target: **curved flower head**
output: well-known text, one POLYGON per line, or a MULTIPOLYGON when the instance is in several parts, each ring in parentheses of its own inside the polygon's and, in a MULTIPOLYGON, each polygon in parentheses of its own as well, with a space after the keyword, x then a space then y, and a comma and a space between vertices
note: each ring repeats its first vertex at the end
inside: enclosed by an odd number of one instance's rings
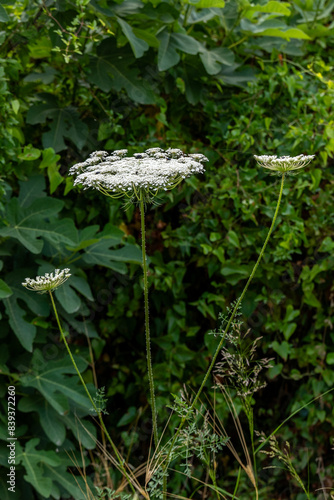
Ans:
POLYGON ((165 151, 160 148, 150 148, 144 152, 135 154, 131 157, 126 156, 128 150, 120 150, 110 153, 103 151, 97 151, 91 154, 88 159, 71 167, 69 173, 77 176, 73 185, 81 185, 86 189, 92 187, 113 198, 119 198, 123 196, 139 200, 143 196, 147 202, 161 190, 171 190, 184 179, 196 173, 203 173, 205 170, 202 163, 209 160, 202 154, 193 154, 187 155, 178 149, 169 149, 165 151))
POLYGON ((309 164, 313 159, 316 155, 302 155, 304 154, 294 157, 287 156, 279 157, 275 156, 277 155, 269 156, 266 155, 260 156, 253 155, 259 165, 270 170, 281 174, 289 172, 303 168, 309 164))
POLYGON ((35 279, 27 278, 25 280, 22 284, 27 289, 43 294, 54 290, 63 284, 71 275, 69 273, 70 269, 66 268, 62 270, 57 269, 52 273, 47 273, 43 276, 37 276, 35 279))

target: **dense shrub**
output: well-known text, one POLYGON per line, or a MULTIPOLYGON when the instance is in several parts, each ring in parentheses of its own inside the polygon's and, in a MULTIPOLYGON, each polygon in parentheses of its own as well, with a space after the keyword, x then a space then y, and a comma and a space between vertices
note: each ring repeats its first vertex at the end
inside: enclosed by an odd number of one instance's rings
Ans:
MULTIPOLYGON (((265 238, 278 196, 279 180, 256 168, 252 154, 316 154, 316 159, 306 171, 287 179, 279 220, 263 262, 244 301, 242 311, 253 338, 263 336, 259 349, 265 357, 274 357, 274 365, 266 374, 268 386, 256 395, 255 428, 268 434, 301 405, 331 389, 334 383, 333 266, 333 83, 330 78, 333 45, 331 21, 333 2, 269 2, 227 1, 142 1, 10 2, 0 4, 1 80, 0 84, 1 264, 0 298, 2 303, 0 368, 4 412, 1 417, 1 465, 8 467, 6 396, 8 384, 17 386, 17 492, 27 500, 35 498, 85 498, 68 469, 75 459, 82 466, 79 443, 92 457, 100 431, 89 416, 90 405, 75 376, 59 338, 48 300, 23 289, 20 282, 58 267, 71 267, 72 279, 55 294, 70 344, 92 393, 96 384, 107 387, 108 405, 107 427, 125 457, 130 452, 134 467, 148 458, 151 436, 147 394, 142 292, 139 212, 135 206, 125 211, 121 201, 108 200, 95 192, 74 190, 67 169, 94 150, 128 148, 131 153, 149 147, 178 147, 190 153, 202 152, 210 159, 205 175, 187 180, 175 190, 164 194, 147 212, 147 252, 150 258, 150 310, 159 425, 166 424, 171 393, 176 394, 184 384, 194 390, 200 385, 217 341, 209 332, 217 326, 218 315, 238 297, 265 238)), ((330 440, 334 421, 332 392, 300 411, 280 431, 280 437, 290 442, 297 470, 312 492, 323 485, 333 487, 333 457, 330 440)), ((304 498, 286 472, 265 470, 259 472, 263 498, 304 498)), ((223 489, 233 492, 238 467, 225 449, 216 459, 223 489)), ((216 410, 234 441, 237 435, 222 396, 216 394, 216 410)), ((86 469, 90 484, 112 485, 103 475, 103 463, 97 455, 97 467, 86 469)), ((175 475, 170 490, 188 497, 198 485, 175 475)), ((242 477, 238 497, 250 499, 248 479, 242 477)), ((10 498, 4 474, 0 481, 1 499, 10 498)), ((201 466, 195 464, 198 477, 206 478, 201 466)), ((206 395, 214 398, 210 382, 206 395)))

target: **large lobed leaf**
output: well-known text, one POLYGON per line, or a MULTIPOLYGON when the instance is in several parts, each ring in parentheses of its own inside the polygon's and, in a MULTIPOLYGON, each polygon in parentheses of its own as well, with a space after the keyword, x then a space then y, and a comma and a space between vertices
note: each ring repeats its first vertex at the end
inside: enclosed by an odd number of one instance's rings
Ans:
POLYGON ((54 221, 64 204, 62 201, 47 197, 39 199, 35 199, 27 208, 20 206, 18 198, 12 198, 7 207, 7 216, 8 226, 0 228, 0 235, 8 238, 12 238, 16 239, 32 253, 37 254, 41 252, 43 247, 43 242, 42 237, 56 246, 60 242, 68 244, 75 244, 76 230, 74 223, 72 219, 65 219, 54 221))
POLYGON ((129 68, 133 61, 132 57, 126 57, 126 53, 116 55, 116 51, 114 39, 110 38, 103 41, 98 48, 97 55, 91 57, 89 80, 105 92, 112 90, 118 91, 125 89, 129 97, 135 102, 143 104, 152 104, 155 100, 154 94, 147 81, 139 77, 138 69, 129 68))

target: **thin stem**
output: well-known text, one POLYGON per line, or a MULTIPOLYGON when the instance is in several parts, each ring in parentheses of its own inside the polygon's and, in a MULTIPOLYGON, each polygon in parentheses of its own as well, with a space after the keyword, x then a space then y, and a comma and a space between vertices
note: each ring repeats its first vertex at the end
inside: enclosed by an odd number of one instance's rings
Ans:
POLYGON ((237 493, 237 491, 239 486, 241 474, 242 469, 243 468, 239 467, 237 479, 235 487, 233 494, 233 496, 232 500, 234 500, 237 493))
POLYGON ((157 419, 157 416, 155 400, 154 385, 153 373, 151 355, 150 334, 149 323, 149 312, 148 289, 147 267, 145 233, 145 214, 143 196, 141 191, 140 196, 141 231, 142 239, 142 261, 144 284, 144 294, 145 316, 145 325, 146 347, 147 368, 149 381, 151 405, 152 414, 153 434, 155 447, 157 448, 158 444, 157 419))
POLYGON ((211 469, 209 463, 209 474, 211 478, 217 498, 217 500, 219 500, 220 497, 217 488, 216 473, 215 468, 211 469))
MULTIPOLYGON (((283 192, 285 175, 283 172, 282 177, 280 190, 276 208, 272 222, 267 236, 258 258, 255 264, 251 274, 245 286, 241 295, 237 301, 231 315, 215 353, 206 374, 198 391, 189 409, 189 413, 193 409, 204 387, 215 364, 217 356, 220 352, 227 334, 240 305, 251 282, 254 276, 258 266, 264 254, 268 242, 275 225, 278 214, 283 192)), ((170 455, 178 435, 187 419, 187 416, 182 418, 181 422, 174 436, 166 462, 167 466, 168 466, 170 455)), ((163 494, 164 500, 166 499, 166 481, 164 481, 163 490, 164 496, 163 494)))
POLYGON ((283 192, 285 173, 282 176, 281 186, 278 200, 273 220, 267 236, 258 258, 255 264, 251 274, 247 282, 241 295, 237 301, 234 308, 226 327, 224 331, 224 334, 221 339, 206 374, 193 402, 190 408, 193 408, 197 401, 203 389, 214 366, 216 361, 216 359, 221 350, 225 337, 228 332, 234 318, 242 301, 251 282, 254 276, 259 264, 262 259, 266 247, 270 237, 275 225, 278 214, 283 192))
POLYGON ((283 426, 294 416, 297 414, 306 407, 308 406, 317 400, 323 397, 334 390, 334 388, 332 388, 309 401, 305 404, 300 407, 292 413, 274 430, 255 450, 255 454, 256 454, 266 445, 270 438, 271 437, 275 435, 280 429, 283 426))
POLYGON ((249 401, 249 405, 246 411, 246 413, 249 425, 250 435, 251 439, 251 443, 253 462, 253 466, 254 476, 256 495, 256 499, 258 498, 257 483, 257 472, 256 461, 254 443, 254 425, 253 410, 251 406, 251 403, 249 401))
POLYGON ((85 382, 78 368, 63 332, 60 322, 56 306, 53 297, 51 290, 49 290, 49 293, 57 322, 61 337, 65 345, 73 365, 86 392, 87 395, 94 409, 97 414, 102 428, 110 443, 119 463, 121 469, 124 476, 128 482, 131 489, 134 494, 136 493, 135 489, 124 467, 123 461, 121 457, 118 452, 117 448, 109 434, 103 421, 101 413, 97 407, 94 401, 89 392, 85 382))

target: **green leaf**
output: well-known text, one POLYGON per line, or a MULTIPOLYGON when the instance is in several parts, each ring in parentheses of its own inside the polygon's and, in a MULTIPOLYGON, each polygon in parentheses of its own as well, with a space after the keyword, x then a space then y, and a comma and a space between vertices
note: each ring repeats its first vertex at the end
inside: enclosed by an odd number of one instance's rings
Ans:
POLYGON ((101 232, 99 236, 110 240, 112 246, 116 246, 118 243, 122 242, 124 235, 125 234, 123 230, 116 226, 110 223, 107 223, 104 227, 102 232, 101 232))
POLYGON ((59 167, 56 165, 51 165, 53 166, 49 166, 47 170, 48 176, 50 183, 50 194, 54 193, 54 192, 57 188, 64 180, 64 178, 60 175, 59 171, 59 167))
POLYGON ((281 342, 283 343, 279 343, 276 341, 274 341, 271 345, 274 351, 278 353, 285 361, 287 360, 288 356, 291 352, 292 348, 292 345, 285 341, 281 342))
POLYGON ((65 219, 55 222, 46 221, 58 213, 62 208, 64 203, 59 200, 47 197, 34 200, 27 209, 21 208, 17 198, 13 198, 8 205, 7 210, 7 216, 10 227, 0 228, 0 236, 15 238, 31 252, 36 254, 40 253, 43 247, 43 241, 38 238, 42 237, 49 241, 55 247, 61 243, 73 245, 77 244, 77 232, 74 223, 72 219, 65 219))
POLYGON ((0 22, 6 22, 10 21, 10 19, 4 7, 0 4, 0 22))
POLYGON ((55 290, 55 294, 58 300, 62 306, 68 314, 73 314, 79 310, 81 305, 81 301, 79 297, 75 291, 71 287, 68 281, 60 287, 55 290))
POLYGON ((138 38, 143 40, 151 47, 158 48, 159 46, 159 42, 155 35, 152 34, 146 30, 137 28, 133 28, 133 32, 136 36, 138 38))
POLYGON ((199 73, 197 69, 189 66, 185 66, 183 70, 183 76, 185 84, 186 97, 188 102, 193 105, 196 105, 199 101, 201 96, 202 88, 197 79, 199 73))
POLYGON ((34 395, 35 396, 27 396, 19 400, 18 409, 22 412, 28 413, 33 411, 38 412, 41 426, 49 439, 58 446, 62 445, 66 437, 66 428, 70 429, 78 441, 87 449, 91 449, 95 448, 96 442, 96 430, 92 422, 83 421, 82 417, 88 412, 82 412, 79 408, 75 407, 75 413, 70 413, 60 416, 55 410, 43 397, 34 395))
POLYGON ((249 274, 249 268, 245 266, 240 266, 236 264, 230 262, 225 264, 228 264, 222 268, 221 273, 223 276, 227 276, 235 274, 240 274, 244 276, 248 276, 249 274))
POLYGON ((164 71, 176 65, 180 61, 180 57, 178 53, 177 53, 173 44, 172 36, 166 29, 159 34, 157 38, 159 39, 160 43, 158 53, 158 65, 159 71, 164 71))
POLYGON ((249 67, 244 67, 238 71, 238 65, 234 65, 229 67, 224 67, 215 77, 220 80, 226 84, 238 86, 243 88, 248 86, 248 83, 256 80, 256 75, 253 69, 249 67))
POLYGON ((59 467, 55 468, 45 464, 45 469, 47 469, 49 477, 59 484, 63 488, 76 500, 86 500, 87 498, 84 492, 86 491, 86 486, 82 477, 76 477, 74 481, 72 473, 67 472, 66 467, 59 467))
POLYGON ((57 163, 61 157, 60 155, 56 154, 53 148, 48 148, 44 150, 43 151, 43 155, 42 160, 39 166, 40 169, 43 169, 52 166, 56 165, 57 163))
POLYGON ((293 320, 300 315, 300 311, 298 310, 294 310, 292 305, 290 304, 289 303, 286 309, 286 314, 284 320, 284 322, 289 322, 293 320))
POLYGON ((11 327, 21 344, 27 351, 32 352, 32 347, 33 343, 36 333, 36 327, 24 320, 26 313, 18 304, 15 296, 11 296, 10 298, 4 299, 4 303, 7 313, 9 317, 9 323, 11 327))
POLYGON ((61 459, 54 451, 36 450, 36 446, 40 443, 40 438, 34 438, 27 442, 23 451, 18 442, 16 446, 16 463, 21 463, 27 472, 23 479, 30 483, 44 498, 49 498, 52 490, 52 480, 48 477, 44 476, 43 468, 40 465, 40 463, 58 467, 61 463, 61 459))
POLYGON ((50 182, 50 193, 52 194, 57 188, 65 179, 60 175, 59 170, 60 166, 58 164, 59 158, 60 160, 60 155, 55 154, 54 148, 48 148, 43 151, 43 158, 39 166, 40 170, 41 169, 47 168, 48 177, 50 182))
POLYGON ((127 425, 132 422, 135 418, 137 413, 137 411, 136 407, 129 407, 127 411, 121 418, 118 422, 117 425, 117 427, 121 427, 122 426, 127 425))
MULTIPOLYGON (((96 234, 99 229, 99 225, 91 225, 93 226, 88 226, 78 232, 78 244, 75 246, 68 246, 67 248, 73 252, 77 252, 93 244, 97 243, 100 239, 96 234)), ((115 245, 121 242, 124 235, 123 232, 120 238, 115 238, 115 245)))
POLYGON ((225 1, 223 0, 201 0, 195 1, 197 0, 192 0, 188 3, 190 3, 200 9, 215 8, 224 8, 225 6, 225 1))
POLYGON ((76 276, 71 276, 71 278, 69 282, 70 285, 74 288, 80 293, 85 296, 88 300, 93 301, 94 299, 91 289, 88 282, 83 278, 76 276))
POLYGON ((227 233, 227 235, 226 236, 230 244, 237 248, 240 248, 240 243, 239 238, 235 231, 231 230, 227 233))
POLYGON ((49 57, 51 53, 52 48, 52 44, 50 38, 45 36, 44 36, 40 38, 34 43, 28 44, 29 51, 32 58, 36 59, 40 59, 49 57))
POLYGON ((73 434, 81 445, 86 449, 90 450, 95 448, 96 444, 96 429, 93 422, 88 421, 84 421, 79 415, 75 415, 76 408, 73 413, 74 414, 69 414, 62 417, 62 420, 65 424, 67 428, 71 429, 73 434))
POLYGON ((55 152, 62 151, 67 147, 64 141, 65 138, 69 139, 81 149, 85 144, 89 133, 87 125, 81 121, 77 112, 73 107, 69 106, 64 108, 59 106, 58 102, 53 96, 43 94, 43 99, 46 103, 33 105, 29 110, 27 114, 27 123, 34 125, 34 124, 45 123, 47 119, 51 119, 50 130, 42 134, 42 142, 44 148, 53 148, 55 152))
POLYGON ((215 49, 211 50, 207 50, 202 47, 200 53, 200 58, 205 68, 207 73, 211 75, 217 74, 221 70, 223 65, 227 65, 230 66, 234 64, 234 55, 232 51, 227 48, 222 47, 215 49))
POLYGON ((164 29, 157 37, 160 42, 158 53, 158 67, 160 71, 164 71, 176 65, 180 61, 180 57, 176 49, 177 49, 189 54, 197 54, 202 47, 200 43, 192 37, 179 33, 169 33, 167 29, 164 29))
POLYGON ((40 150, 35 148, 30 145, 26 146, 25 145, 23 153, 19 154, 18 157, 21 160, 29 161, 33 161, 39 158, 41 154, 41 152, 40 150))
POLYGON ((121 27, 124 34, 128 40, 132 48, 134 54, 136 58, 139 58, 143 56, 144 52, 148 50, 149 49, 149 45, 143 40, 142 40, 135 35, 133 31, 131 26, 121 18, 117 17, 118 22, 121 27))
POLYGON ((304 303, 316 308, 322 308, 322 304, 321 303, 311 291, 306 291, 304 294, 304 303))
POLYGON ((330 365, 334 365, 334 353, 328 353, 326 357, 326 363, 330 365))
POLYGON ((291 39, 306 39, 310 40, 311 39, 306 33, 301 30, 297 28, 292 28, 288 29, 285 31, 275 28, 269 28, 257 33, 263 36, 277 37, 285 39, 289 41, 291 39))
POLYGON ((285 340, 288 340, 292 335, 295 331, 297 327, 297 324, 293 322, 291 323, 287 323, 282 326, 281 330, 284 336, 285 340))
POLYGON ((172 43, 174 47, 188 54, 195 55, 202 49, 202 45, 194 38, 188 35, 180 33, 172 33, 171 36, 172 43))
POLYGON ((189 349, 186 345, 182 344, 177 344, 173 350, 173 357, 176 361, 182 365, 184 365, 186 361, 188 361, 192 360, 196 357, 197 353, 189 349))
POLYGON ((46 186, 45 180, 43 175, 33 175, 26 181, 19 181, 20 190, 18 198, 20 207, 25 208, 29 207, 33 201, 42 198, 46 196, 45 190, 46 186))
MULTIPOLYGON (((21 377, 21 382, 24 387, 31 387, 37 389, 40 393, 59 414, 63 415, 68 412, 68 398, 72 401, 86 410, 91 409, 91 403, 87 396, 85 391, 81 384, 80 380, 76 377, 69 377, 65 374, 73 374, 75 370, 70 359, 64 359, 57 361, 45 362, 43 356, 39 350, 34 350, 34 355, 33 362, 39 368, 32 374, 25 375, 21 377)), ((80 371, 83 372, 88 363, 84 360, 75 356, 75 360, 80 371)))
POLYGON ((290 16, 291 14, 290 8, 291 8, 290 4, 285 2, 274 1, 270 1, 264 5, 250 5, 244 7, 244 11, 247 14, 251 13, 252 14, 256 12, 266 13, 279 15, 290 16))
POLYGON ((130 69, 129 65, 133 62, 130 56, 121 56, 115 57, 116 48, 114 39, 106 39, 100 45, 97 51, 97 55, 91 58, 89 81, 97 86, 106 93, 112 89, 118 92, 124 88, 131 99, 135 102, 143 104, 152 104, 156 101, 153 92, 147 81, 139 77, 137 69, 130 69))
POLYGON ((313 169, 313 171, 311 171, 312 185, 311 189, 314 190, 318 189, 322 176, 322 170, 320 169, 313 169))
POLYGON ((272 19, 266 20, 261 23, 254 23, 247 19, 242 19, 240 23, 241 29, 244 31, 252 33, 256 35, 282 38, 287 40, 294 39, 311 39, 305 32, 300 29, 296 28, 291 28, 282 21, 276 19, 272 19))
POLYGON ((55 445, 60 446, 62 445, 66 437, 66 428, 63 420, 59 416, 59 415, 49 404, 44 398, 34 395, 36 396, 27 396, 19 400, 18 406, 19 412, 28 413, 34 411, 39 413, 40 423, 46 435, 55 445))
POLYGON ((74 223, 73 219, 65 218, 58 221, 47 223, 43 226, 38 229, 39 234, 48 241, 49 241, 51 245, 58 249, 59 244, 63 243, 68 245, 72 245, 77 243, 77 230, 74 223))
POLYGON ((127 273, 127 269, 124 262, 141 264, 142 260, 141 250, 137 247, 133 245, 128 245, 116 250, 110 250, 112 243, 108 240, 101 239, 99 242, 92 245, 86 249, 82 259, 89 264, 93 264, 107 267, 123 274, 127 273))
POLYGON ((328 236, 324 238, 318 251, 321 252, 332 252, 334 248, 334 242, 331 238, 331 237, 328 236))
POLYGON ((0 299, 3 299, 8 297, 12 295, 13 292, 9 286, 1 279, 0 280, 0 299))
POLYGON ((268 375, 271 380, 281 373, 283 368, 283 364, 279 363, 272 367, 268 370, 268 375))

